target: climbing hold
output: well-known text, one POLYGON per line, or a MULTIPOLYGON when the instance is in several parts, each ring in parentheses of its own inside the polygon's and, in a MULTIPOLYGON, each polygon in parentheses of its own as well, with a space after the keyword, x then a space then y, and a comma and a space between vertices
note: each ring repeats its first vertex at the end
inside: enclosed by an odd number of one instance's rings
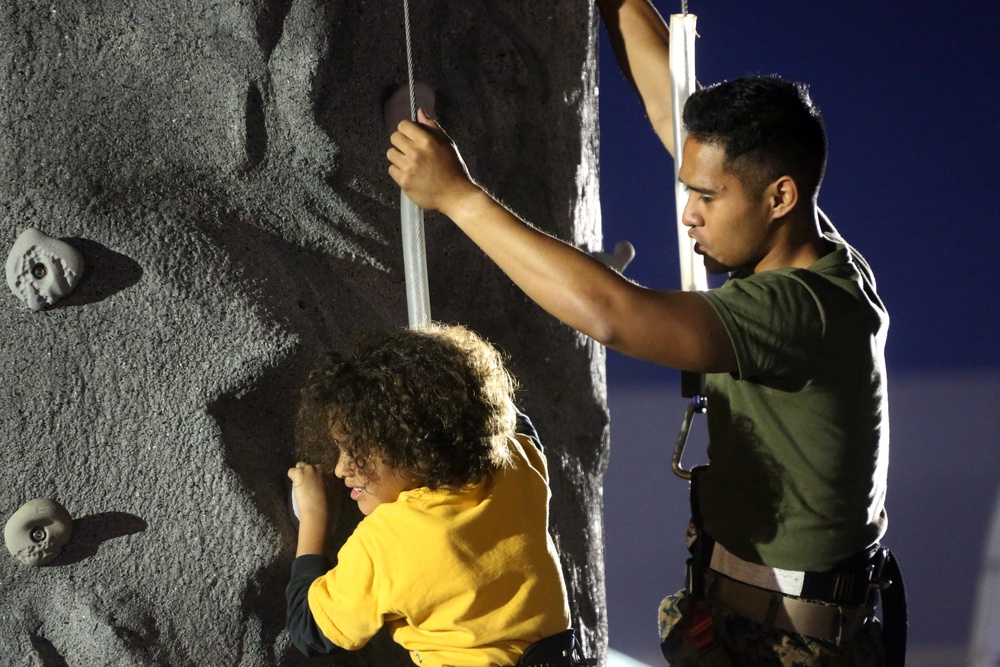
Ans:
POLYGON ((635 257, 635 250, 632 244, 628 240, 617 241, 611 254, 603 251, 594 252, 593 256, 610 268, 620 273, 622 273, 635 257))
POLYGON ((69 541, 72 533, 72 519, 67 510, 57 502, 43 498, 36 498, 27 502, 8 519, 4 529, 4 536, 6 545, 11 554, 23 563, 34 566, 42 566, 55 558, 69 541))
POLYGON ((76 287, 84 271, 84 258, 78 250, 64 241, 50 237, 34 228, 27 228, 17 238, 6 262, 6 273, 7 283, 11 291, 34 312, 51 305, 68 294, 76 287))
POLYGON ((296 530, 298 529, 301 517, 296 496, 295 497, 294 488, 289 485, 288 502, 288 513, 291 521, 296 530))

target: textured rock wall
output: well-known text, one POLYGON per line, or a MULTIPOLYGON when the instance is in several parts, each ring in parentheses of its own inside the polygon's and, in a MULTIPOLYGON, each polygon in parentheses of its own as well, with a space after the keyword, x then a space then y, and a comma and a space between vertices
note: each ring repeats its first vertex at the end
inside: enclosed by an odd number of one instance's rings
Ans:
MULTIPOLYGON (((88 271, 75 293, 48 310, 32 314, 10 292, 0 299, 0 503, 4 519, 37 495, 58 500, 74 515, 74 538, 55 562, 37 569, 0 557, 0 665, 304 665, 284 634, 283 592, 296 535, 287 518, 285 470, 293 461, 290 424, 295 391, 320 347, 359 329, 406 322, 396 188, 386 174, 382 99, 406 78, 401 0, 64 0, 53 2, 6 0, 0 10, 0 243, 6 250, 27 225, 70 242, 84 254, 88 271)), ((576 1, 412 0, 417 76, 437 89, 437 114, 462 147, 473 171, 499 196, 548 231, 592 249, 599 243, 596 173, 596 101, 593 9, 576 1)), ((592 656, 605 647, 600 485, 608 446, 602 352, 530 304, 450 223, 429 214, 427 234, 432 314, 437 320, 464 322, 507 350, 524 389, 520 397, 546 442, 554 477, 553 525, 570 587, 575 618, 592 656)), ((409 664, 405 655, 383 635, 361 652, 310 664, 409 664)), ((339 529, 346 535, 358 515, 347 514, 339 529)))

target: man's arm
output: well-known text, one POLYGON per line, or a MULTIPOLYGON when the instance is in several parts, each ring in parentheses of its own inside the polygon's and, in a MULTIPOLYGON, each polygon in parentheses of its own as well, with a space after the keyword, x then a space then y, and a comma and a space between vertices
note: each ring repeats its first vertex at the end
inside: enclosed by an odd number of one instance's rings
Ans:
POLYGON ((649 290, 632 283, 591 256, 523 222, 472 181, 453 142, 434 122, 420 114, 421 125, 404 120, 392 137, 393 148, 389 149, 390 174, 419 206, 446 214, 531 298, 552 315, 604 345, 633 356, 680 369, 701 372, 727 372, 736 370, 735 356, 725 328, 708 301, 696 293, 649 290))
POLYGON ((637 91, 653 128, 671 155, 675 154, 673 130, 669 52, 669 30, 661 16, 649 0, 598 0, 598 6, 620 69, 637 91))

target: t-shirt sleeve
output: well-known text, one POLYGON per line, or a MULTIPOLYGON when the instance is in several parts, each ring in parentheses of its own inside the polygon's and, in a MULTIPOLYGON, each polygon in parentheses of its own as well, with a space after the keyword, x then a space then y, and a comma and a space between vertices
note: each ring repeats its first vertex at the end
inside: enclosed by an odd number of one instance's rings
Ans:
POLYGON ((286 618, 286 628, 293 643, 302 653, 309 657, 326 654, 335 651, 338 647, 325 637, 316 623, 308 604, 308 590, 313 582, 324 575, 331 568, 331 563, 326 557, 319 555, 303 555, 293 561, 290 581, 286 588, 287 613, 286 618))
POLYGON ((517 456, 525 461, 529 467, 535 471, 542 479, 548 485, 549 477, 547 460, 545 455, 539 446, 536 446, 534 440, 528 435, 518 433, 510 442, 510 446, 515 448, 517 456))
POLYGON ((719 288, 702 293, 720 317, 731 339, 738 362, 737 379, 776 377, 808 377, 821 346, 826 325, 824 310, 814 291, 793 273, 782 271, 769 271, 743 278, 732 279, 719 288))
POLYGON ((378 576, 374 560, 359 533, 364 531, 362 522, 338 553, 336 566, 311 583, 308 593, 308 606, 322 634, 336 645, 348 650, 360 650, 394 614, 387 608, 388 588, 391 584, 384 576, 378 576))

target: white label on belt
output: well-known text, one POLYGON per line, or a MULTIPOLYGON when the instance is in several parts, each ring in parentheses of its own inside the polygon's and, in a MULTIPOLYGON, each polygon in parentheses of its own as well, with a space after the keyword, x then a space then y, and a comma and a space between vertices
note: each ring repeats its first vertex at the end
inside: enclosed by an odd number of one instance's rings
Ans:
POLYGON ((800 596, 802 591, 805 572, 786 570, 748 562, 736 556, 727 550, 720 543, 715 543, 709 568, 744 583, 789 595, 800 596))

